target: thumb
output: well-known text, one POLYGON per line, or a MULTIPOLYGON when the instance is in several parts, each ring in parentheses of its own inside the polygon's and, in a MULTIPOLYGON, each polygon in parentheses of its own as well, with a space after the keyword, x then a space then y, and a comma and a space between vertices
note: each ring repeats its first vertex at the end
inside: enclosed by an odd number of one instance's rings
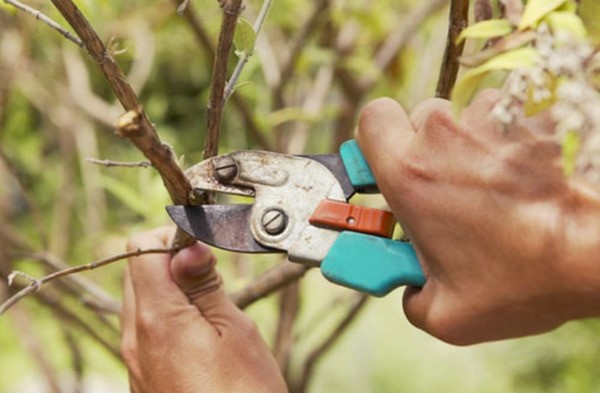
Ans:
POLYGON ((174 281, 186 295, 191 304, 197 307, 204 318, 214 325, 233 320, 241 313, 228 297, 223 287, 221 278, 215 269, 216 259, 209 247, 201 243, 197 243, 180 251, 171 260, 170 269, 171 275, 174 281))

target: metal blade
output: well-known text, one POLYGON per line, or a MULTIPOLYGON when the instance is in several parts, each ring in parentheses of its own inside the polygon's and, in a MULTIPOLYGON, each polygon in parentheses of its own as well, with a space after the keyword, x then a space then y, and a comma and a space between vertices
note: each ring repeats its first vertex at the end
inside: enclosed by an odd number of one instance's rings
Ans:
POLYGON ((334 176, 338 180, 346 198, 347 201, 354 195, 355 189, 351 183, 341 157, 337 154, 328 154, 324 155, 300 155, 300 157, 310 158, 311 159, 318 162, 327 168, 334 176))
POLYGON ((270 248, 265 248, 256 242, 250 230, 249 224, 252 205, 245 205, 210 205, 188 206, 166 206, 167 212, 175 223, 183 230, 195 238, 203 242, 219 248, 231 251, 247 253, 274 253, 283 251, 270 248))

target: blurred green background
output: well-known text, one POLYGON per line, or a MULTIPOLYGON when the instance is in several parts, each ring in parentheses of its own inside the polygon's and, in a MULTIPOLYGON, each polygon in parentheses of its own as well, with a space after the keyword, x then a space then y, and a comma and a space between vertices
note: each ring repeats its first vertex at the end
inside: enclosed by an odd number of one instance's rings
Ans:
MULTIPOLYGON (((120 253, 131 234, 168 223, 163 207, 170 202, 161 182, 152 169, 99 167, 86 161, 86 157, 135 162, 143 158, 128 141, 115 136, 113 124, 122 112, 96 67, 83 51, 31 16, 0 4, 0 245, 0 275, 4 279, 15 268, 39 278, 49 267, 39 262, 39 252, 48 253, 69 264, 79 264, 120 253)), ((233 96, 243 104, 228 102, 222 126, 221 152, 250 148, 267 148, 294 153, 322 153, 335 151, 340 142, 352 136, 353 125, 362 105, 374 97, 391 96, 408 108, 434 95, 446 39, 448 1, 386 0, 334 0, 328 1, 276 0, 233 96)), ((449 346, 413 328, 402 315, 400 289, 384 299, 370 299, 360 314, 316 365, 308 392, 600 392, 599 360, 600 324, 597 320, 571 323, 547 335, 463 348, 449 346)), ((212 64, 211 57, 191 28, 187 17, 177 15, 175 1, 82 0, 77 3, 104 40, 126 51, 114 55, 139 93, 141 101, 164 141, 171 145, 186 167, 201 159, 212 64)), ((53 304, 31 295, 0 318, 0 392, 128 392, 125 368, 118 359, 118 319, 90 308, 85 299, 55 282, 41 291, 53 304), (68 310, 91 329, 87 331, 59 310, 68 310)), ((298 377, 308 354, 328 336, 355 297, 349 290, 333 286, 313 270, 300 283, 299 311, 293 331, 295 342, 290 359, 289 374, 298 377)), ((275 256, 255 257, 219 252, 220 265, 228 290, 235 291, 281 260, 275 256)), ((269 296, 248 308, 268 343, 273 343, 281 307, 277 296, 269 296)), ((209 42, 215 45, 222 15, 217 2, 195 2, 193 11, 209 42)), ((119 300, 123 262, 80 275, 119 300)), ((67 26, 47 0, 32 0, 27 3, 67 26)), ((252 23, 263 2, 248 0, 242 17, 252 23)), ((4 283, 0 285, 0 300, 13 293, 4 283)), ((366 198, 360 202, 381 207, 383 200, 366 198)), ((232 69, 238 59, 231 54, 232 69)))

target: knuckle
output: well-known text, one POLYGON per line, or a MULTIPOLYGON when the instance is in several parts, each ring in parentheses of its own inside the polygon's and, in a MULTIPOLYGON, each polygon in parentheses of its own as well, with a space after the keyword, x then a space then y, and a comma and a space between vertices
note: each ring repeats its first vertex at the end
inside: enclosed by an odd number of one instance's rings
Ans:
POLYGON ((358 125, 359 132, 369 129, 366 125, 370 123, 374 119, 380 116, 380 115, 388 110, 396 108, 399 105, 396 101, 388 97, 382 97, 371 101, 364 106, 361 111, 359 116, 358 125))
POLYGON ((137 337, 144 339, 149 339, 154 340, 164 336, 166 332, 166 329, 164 325, 164 318, 152 311, 138 311, 136 318, 136 329, 137 337))
POLYGON ((242 313, 239 323, 239 328, 243 335, 253 341, 259 338, 260 334, 257 326, 255 322, 247 315, 242 313))

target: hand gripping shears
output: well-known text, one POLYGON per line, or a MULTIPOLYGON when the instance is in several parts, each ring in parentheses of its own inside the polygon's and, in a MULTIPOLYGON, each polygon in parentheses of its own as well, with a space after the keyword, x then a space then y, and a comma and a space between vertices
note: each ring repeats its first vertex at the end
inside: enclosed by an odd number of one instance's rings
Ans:
POLYGON ((168 213, 179 227, 197 239, 222 249, 246 253, 263 253, 286 252, 289 260, 320 268, 323 275, 332 282, 376 296, 383 296, 399 286, 406 285, 421 287, 426 281, 412 244, 391 239, 395 221, 390 212, 353 205, 347 203, 354 193, 371 193, 378 192, 374 177, 356 142, 352 140, 341 145, 340 154, 303 156, 295 156, 263 151, 239 151, 205 160, 189 168, 186 172, 194 189, 254 197, 254 204, 205 205, 193 206, 167 206, 168 213))

